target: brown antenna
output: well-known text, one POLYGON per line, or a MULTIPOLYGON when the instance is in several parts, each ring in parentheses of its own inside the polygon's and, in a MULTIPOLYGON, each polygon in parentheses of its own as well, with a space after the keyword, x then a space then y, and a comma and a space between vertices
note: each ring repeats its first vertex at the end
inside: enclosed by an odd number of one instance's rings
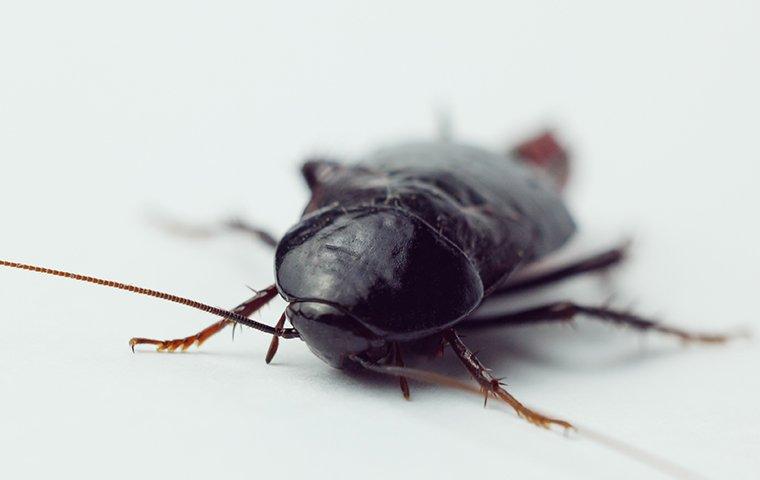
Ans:
MULTIPOLYGON (((235 312, 211 306, 203 303, 179 296, 145 288, 89 276, 22 263, 0 260, 0 266, 8 267, 72 279, 127 291, 138 294, 149 296, 184 305, 231 320, 235 322, 272 335, 276 335, 285 338, 299 338, 298 332, 294 328, 276 329, 268 325, 254 321, 247 317, 235 312)), ((276 293, 275 286, 271 286, 266 289, 271 291, 273 297, 276 293)))

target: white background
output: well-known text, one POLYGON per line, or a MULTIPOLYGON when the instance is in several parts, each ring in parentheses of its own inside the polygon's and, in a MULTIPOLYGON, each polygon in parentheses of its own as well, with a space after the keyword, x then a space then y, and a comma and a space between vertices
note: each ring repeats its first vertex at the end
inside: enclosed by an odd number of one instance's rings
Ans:
MULTIPOLYGON (((614 302, 694 329, 760 328, 757 304, 760 233, 758 218, 760 76, 757 2, 457 2, 150 2, 4 2, 0 8, 0 257, 64 268, 174 292, 221 306, 232 306, 272 280, 271 252, 241 236, 194 242, 169 236, 146 222, 146 212, 161 210, 201 223, 241 214, 280 234, 295 222, 308 194, 297 172, 302 157, 319 152, 347 158, 388 140, 432 136, 436 109, 450 110, 459 138, 497 149, 545 125, 554 126, 576 154, 569 202, 583 228, 576 247, 582 251, 631 235, 637 240, 630 264, 606 280, 586 279, 563 285, 542 296, 598 302, 615 292, 614 302)), ((185 354, 130 353, 126 341, 134 335, 173 338, 189 334, 215 319, 179 306, 73 282, 4 269, 0 275, 0 475, 6 478, 121 478, 181 476, 187 478, 664 478, 656 472, 588 441, 545 432, 517 419, 508 409, 467 394, 413 383, 413 401, 404 403, 393 379, 346 374, 323 365, 301 342, 284 342, 274 365, 264 365, 267 337, 247 330, 231 341, 228 332, 185 354)), ((522 401, 655 453, 709 478, 757 478, 760 473, 758 344, 746 341, 723 347, 681 347, 677 342, 580 320, 575 329, 550 325, 468 336, 467 340, 522 401)), ((417 361, 419 366, 466 377, 449 356, 442 362, 417 361)), ((283 304, 264 309, 261 320, 274 324, 283 304)))

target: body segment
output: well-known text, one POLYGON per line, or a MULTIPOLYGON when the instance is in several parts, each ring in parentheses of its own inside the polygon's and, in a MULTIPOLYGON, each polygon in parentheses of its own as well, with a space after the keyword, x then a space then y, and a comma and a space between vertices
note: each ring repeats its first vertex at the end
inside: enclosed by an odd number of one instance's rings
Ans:
POLYGON ((302 333, 314 329, 313 322, 326 324, 333 334, 314 333, 314 341, 304 338, 323 359, 330 348, 328 338, 341 345, 354 344, 356 331, 364 329, 373 342, 410 341, 434 335, 462 320, 479 305, 483 298, 517 269, 559 248, 574 232, 574 225, 554 185, 545 177, 512 159, 470 146, 440 142, 404 144, 379 150, 351 165, 322 161, 308 162, 303 169, 313 195, 300 222, 278 244, 275 265, 279 292, 291 305, 305 302, 329 305, 332 312, 323 322, 310 315, 308 321, 291 307, 291 322, 302 333), (343 327, 347 338, 338 339, 335 331, 343 327), (325 344, 315 350, 315 343, 325 344))

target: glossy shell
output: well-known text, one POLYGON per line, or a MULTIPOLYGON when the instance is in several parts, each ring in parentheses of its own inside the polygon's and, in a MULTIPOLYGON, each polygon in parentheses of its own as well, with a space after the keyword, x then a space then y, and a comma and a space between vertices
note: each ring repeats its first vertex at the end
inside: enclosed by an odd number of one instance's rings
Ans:
POLYGON ((290 302, 313 300, 327 304, 354 318, 375 335, 390 339, 409 340, 428 336, 460 321, 515 270, 559 248, 574 233, 575 225, 551 181, 512 158, 467 145, 423 141, 380 149, 352 165, 323 161, 310 161, 302 168, 313 195, 300 223, 288 232, 278 245, 275 267, 279 292, 290 302))

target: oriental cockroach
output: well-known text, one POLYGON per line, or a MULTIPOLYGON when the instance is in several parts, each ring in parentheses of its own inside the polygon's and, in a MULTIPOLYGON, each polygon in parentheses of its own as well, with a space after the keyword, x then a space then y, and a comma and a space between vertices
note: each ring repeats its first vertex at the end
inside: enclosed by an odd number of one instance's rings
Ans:
POLYGON ((535 274, 529 267, 560 249, 575 232, 576 226, 561 196, 570 171, 568 155, 551 133, 541 133, 503 155, 446 139, 388 146, 349 164, 324 159, 308 160, 301 169, 312 195, 298 223, 280 239, 238 220, 227 225, 231 229, 246 231, 274 248, 275 282, 230 311, 181 297, 116 282, 20 263, 0 260, 0 265, 72 278, 180 303, 222 318, 197 334, 173 340, 131 338, 130 345, 154 344, 159 351, 172 351, 200 344, 229 325, 248 326, 273 336, 265 361, 272 361, 281 339, 301 338, 315 355, 328 364, 339 369, 363 369, 397 377, 404 397, 410 398, 408 378, 474 390, 507 403, 522 418, 541 427, 573 428, 570 422, 539 413, 518 401, 464 343, 458 331, 496 325, 527 324, 546 321, 567 322, 579 315, 616 324, 663 333, 687 342, 722 343, 729 335, 697 333, 665 325, 625 311, 564 301, 486 318, 473 318, 473 313, 490 300, 549 285, 577 275, 609 269, 626 258, 624 245, 535 274), (440 353, 447 344, 473 378, 477 387, 449 377, 404 366, 404 353, 440 353), (288 303, 274 327, 251 320, 250 316, 278 295, 288 303))

